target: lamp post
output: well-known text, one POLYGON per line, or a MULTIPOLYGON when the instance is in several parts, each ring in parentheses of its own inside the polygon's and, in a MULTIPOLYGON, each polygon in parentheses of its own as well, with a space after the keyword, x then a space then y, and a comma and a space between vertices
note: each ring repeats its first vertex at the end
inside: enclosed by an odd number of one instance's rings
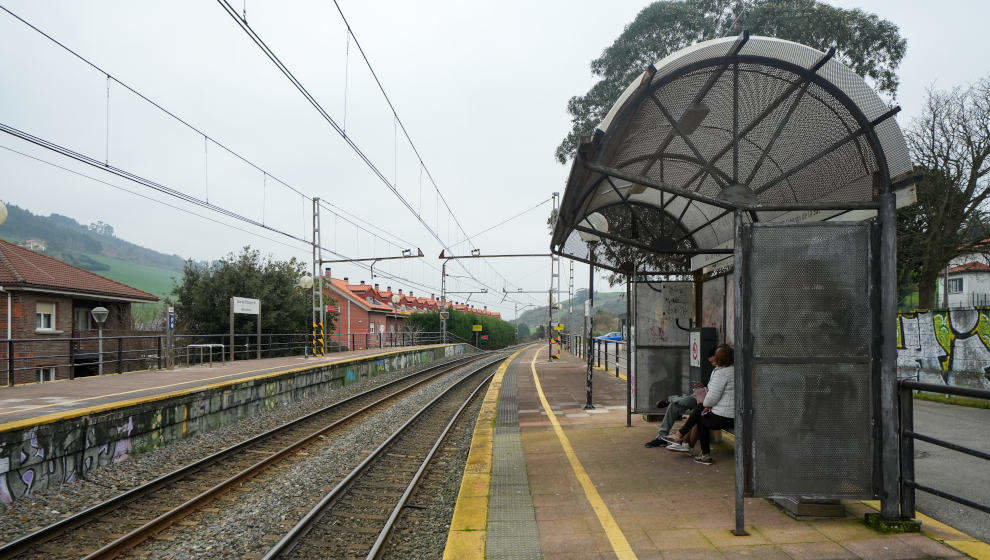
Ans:
POLYGON ((109 310, 102 306, 91 309, 91 316, 98 326, 98 375, 103 376, 103 326, 109 314, 109 310))
MULTIPOLYGON (((593 391, 593 355, 594 303, 594 263, 596 258, 595 251, 601 239, 598 235, 584 231, 579 231, 579 236, 589 247, 589 298, 586 309, 586 314, 588 321, 588 327, 586 335, 586 354, 587 360, 586 383, 586 403, 583 409, 593 409, 592 397, 593 391)), ((608 232, 608 222, 602 214, 596 212, 587 216, 583 222, 585 226, 604 233, 608 232)))

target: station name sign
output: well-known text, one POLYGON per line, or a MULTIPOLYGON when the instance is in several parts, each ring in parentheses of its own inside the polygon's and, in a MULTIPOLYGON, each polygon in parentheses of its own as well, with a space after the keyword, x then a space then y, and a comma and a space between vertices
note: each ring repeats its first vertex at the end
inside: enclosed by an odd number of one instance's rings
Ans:
POLYGON ((240 297, 232 297, 231 302, 232 308, 234 313, 245 314, 254 314, 256 315, 260 313, 260 300, 240 297))

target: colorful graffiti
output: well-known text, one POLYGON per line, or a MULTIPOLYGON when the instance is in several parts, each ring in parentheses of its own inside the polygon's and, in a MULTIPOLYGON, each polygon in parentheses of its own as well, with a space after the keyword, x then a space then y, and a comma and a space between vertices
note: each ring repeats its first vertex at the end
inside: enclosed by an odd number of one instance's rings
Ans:
POLYGON ((899 314, 897 338, 898 348, 898 365, 901 375, 929 376, 938 375, 944 383, 956 384, 958 374, 967 373, 966 378, 976 380, 977 384, 990 388, 990 308, 962 308, 946 311, 921 311, 899 314))
POLYGON ((467 353, 465 345, 456 345, 395 353, 381 358, 360 360, 344 364, 321 365, 304 370, 200 391, 176 399, 133 406, 47 424, 0 432, 0 503, 7 504, 46 488, 72 482, 94 469, 128 460, 131 455, 147 452, 183 438, 231 424, 260 411, 314 396, 328 390, 383 373, 417 366, 467 353))

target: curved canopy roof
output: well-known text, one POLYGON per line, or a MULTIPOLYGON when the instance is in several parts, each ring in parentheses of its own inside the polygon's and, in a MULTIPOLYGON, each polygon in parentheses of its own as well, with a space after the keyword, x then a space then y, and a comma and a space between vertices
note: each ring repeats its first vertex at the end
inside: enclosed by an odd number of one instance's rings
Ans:
POLYGON ((589 250, 579 234, 596 233, 608 250, 598 252, 596 265, 619 271, 623 252, 633 248, 659 253, 686 254, 727 251, 733 240, 733 209, 745 210, 745 220, 802 219, 794 212, 826 208, 849 209, 877 207, 876 196, 900 185, 890 179, 908 177, 912 166, 902 133, 893 117, 898 109, 889 107, 857 74, 833 58, 834 51, 824 53, 803 45, 770 37, 751 37, 744 35, 707 41, 679 50, 646 70, 624 90, 592 137, 578 148, 554 228, 552 251, 579 260, 588 260, 589 250), (608 231, 603 231, 600 217, 586 218, 596 212, 606 218, 608 231))

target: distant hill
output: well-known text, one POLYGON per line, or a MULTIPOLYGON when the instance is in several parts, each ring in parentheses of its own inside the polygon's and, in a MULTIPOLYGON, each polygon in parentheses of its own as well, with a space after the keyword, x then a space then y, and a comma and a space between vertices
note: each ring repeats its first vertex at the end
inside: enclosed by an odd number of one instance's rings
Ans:
MULTIPOLYGON (((619 319, 625 317, 626 309, 625 292, 601 292, 595 291, 594 304, 596 319, 595 333, 602 333, 619 330, 619 319)), ((588 298, 588 293, 586 289, 576 291, 574 298, 565 300, 561 304, 561 309, 554 314, 555 321, 563 322, 567 332, 576 333, 582 333, 584 326, 584 308, 585 302, 588 298)), ((511 322, 525 324, 532 330, 548 322, 547 306, 540 307, 529 309, 521 314, 517 321, 511 322)))
POLYGON ((185 261, 177 255, 168 255, 135 244, 116 237, 112 226, 102 222, 84 225, 69 217, 57 214, 46 216, 36 215, 27 210, 12 204, 7 204, 8 220, 0 226, 0 238, 19 244, 74 265, 162 297, 169 295, 172 287, 172 277, 179 278, 185 261))

